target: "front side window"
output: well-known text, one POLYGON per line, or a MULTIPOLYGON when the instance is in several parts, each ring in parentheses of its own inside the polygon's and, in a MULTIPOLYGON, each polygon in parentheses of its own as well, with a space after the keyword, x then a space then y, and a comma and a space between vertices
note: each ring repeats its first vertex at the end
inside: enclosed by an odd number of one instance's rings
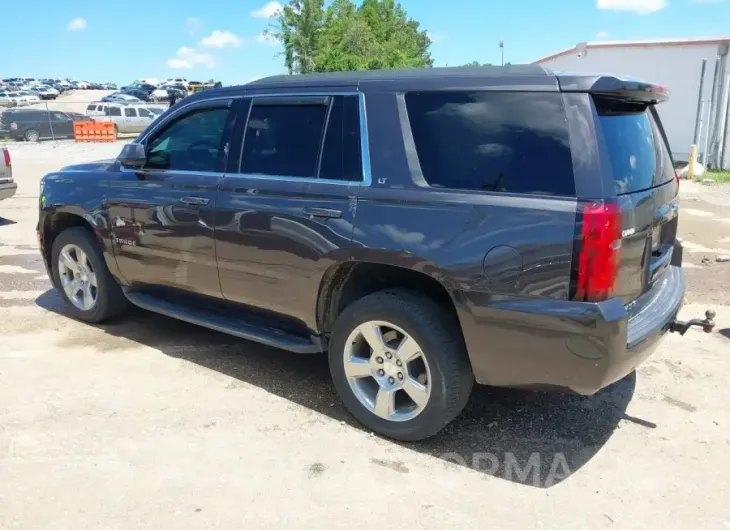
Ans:
POLYGON ((405 97, 410 124, 423 177, 431 187, 497 192, 575 196, 575 189, 568 132, 561 94, 556 93, 469 91, 408 92, 405 97))
POLYGON ((187 171, 214 172, 217 168, 217 163, 222 145, 225 128, 229 112, 229 108, 216 108, 194 111, 174 121, 147 144, 147 162, 144 169, 157 169, 187 171))
POLYGON ((121 109, 118 107, 110 107, 109 110, 109 115, 112 116, 121 116, 121 109))
POLYGON ((125 117, 137 117, 137 114, 135 109, 131 108, 126 108, 125 107, 124 112, 125 117))
POLYGON ((153 115, 149 110, 140 108, 138 111, 140 117, 148 118, 152 118, 154 116, 153 115))
POLYGON ((255 99, 250 113, 244 141, 241 163, 241 172, 251 174, 311 178, 316 178, 320 148, 328 107, 324 104, 305 104, 257 105, 255 99))

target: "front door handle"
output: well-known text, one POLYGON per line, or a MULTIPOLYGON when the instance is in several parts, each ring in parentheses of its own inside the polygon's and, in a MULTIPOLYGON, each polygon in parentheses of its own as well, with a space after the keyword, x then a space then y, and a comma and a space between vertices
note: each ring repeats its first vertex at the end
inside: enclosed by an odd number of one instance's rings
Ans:
POLYGON ((340 218, 342 215, 342 211, 340 210, 324 208, 312 207, 304 207, 302 211, 306 215, 315 217, 330 218, 340 218))
POLYGON ((209 199, 205 198, 197 197, 184 197, 179 199, 181 200, 179 201, 189 206, 203 206, 209 204, 209 199))

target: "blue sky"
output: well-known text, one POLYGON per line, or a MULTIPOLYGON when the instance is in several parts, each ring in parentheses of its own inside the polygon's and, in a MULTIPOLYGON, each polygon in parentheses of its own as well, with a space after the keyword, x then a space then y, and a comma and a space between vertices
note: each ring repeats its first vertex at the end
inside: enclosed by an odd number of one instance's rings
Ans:
MULTIPOLYGON (((0 57, 0 77, 69 77, 88 81, 126 83, 138 78, 184 76, 190 79, 218 79, 227 85, 284 72, 279 46, 266 41, 261 34, 272 21, 266 17, 276 10, 278 3, 265 0, 124 0, 120 3, 94 0, 47 0, 31 5, 24 1, 2 2, 3 42, 15 44, 0 57)), ((402 6, 433 36, 432 54, 437 65, 457 65, 472 61, 499 63, 499 37, 505 38, 505 60, 515 63, 527 62, 585 41, 717 36, 730 34, 730 0, 451 0, 401 0, 402 6)))

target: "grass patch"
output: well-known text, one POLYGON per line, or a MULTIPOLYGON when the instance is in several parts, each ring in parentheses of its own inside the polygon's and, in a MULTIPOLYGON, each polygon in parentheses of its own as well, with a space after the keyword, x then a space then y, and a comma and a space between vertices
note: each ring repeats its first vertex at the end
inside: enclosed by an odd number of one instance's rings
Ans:
POLYGON ((730 171, 709 171, 701 178, 710 178, 714 180, 718 183, 722 183, 725 184, 730 183, 730 171))

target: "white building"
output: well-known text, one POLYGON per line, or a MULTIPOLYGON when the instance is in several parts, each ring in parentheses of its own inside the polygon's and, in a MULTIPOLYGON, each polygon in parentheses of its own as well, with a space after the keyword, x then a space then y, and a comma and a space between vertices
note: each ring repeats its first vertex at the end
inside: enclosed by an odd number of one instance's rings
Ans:
MULTIPOLYGON (((555 71, 582 73, 603 73, 636 78, 668 87, 670 100, 657 106, 662 119, 675 160, 684 161, 688 159, 689 148, 693 141, 703 59, 707 59, 702 96, 704 103, 703 121, 698 146, 705 153, 710 138, 709 160, 719 162, 720 143, 724 135, 721 131, 727 95, 727 81, 730 70, 728 63, 728 48, 730 37, 651 41, 628 41, 580 43, 574 47, 542 58, 535 62, 555 71), (709 123, 710 129, 708 136, 708 112, 718 56, 719 60, 717 88, 709 123)), ((724 166, 730 166, 730 139, 726 139, 724 166)))

